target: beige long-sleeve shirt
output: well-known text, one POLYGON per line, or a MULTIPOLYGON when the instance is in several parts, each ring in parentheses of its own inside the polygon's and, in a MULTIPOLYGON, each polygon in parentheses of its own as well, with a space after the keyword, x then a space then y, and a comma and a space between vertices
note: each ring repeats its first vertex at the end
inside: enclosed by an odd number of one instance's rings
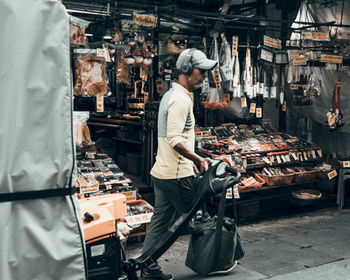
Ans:
POLYGON ((194 175, 193 166, 193 162, 190 160, 180 155, 174 148, 178 143, 183 142, 194 152, 195 146, 195 135, 194 131, 195 121, 193 113, 193 94, 177 83, 173 83, 171 89, 164 94, 160 104, 158 118, 158 145, 156 161, 151 171, 151 175, 159 179, 172 179, 181 178, 194 175))

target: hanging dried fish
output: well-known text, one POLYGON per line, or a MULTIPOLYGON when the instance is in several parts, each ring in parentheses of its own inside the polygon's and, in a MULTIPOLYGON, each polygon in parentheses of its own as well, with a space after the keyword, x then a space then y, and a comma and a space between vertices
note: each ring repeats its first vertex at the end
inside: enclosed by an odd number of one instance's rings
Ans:
POLYGON ((342 83, 338 82, 334 90, 332 98, 332 103, 330 111, 327 113, 328 123, 329 126, 331 130, 334 130, 338 128, 344 124, 343 121, 343 116, 341 112, 340 111, 340 88, 341 84, 342 83))
POLYGON ((253 71, 251 55, 249 44, 249 39, 247 42, 246 56, 245 61, 245 66, 243 74, 244 83, 245 91, 246 92, 248 97, 251 98, 253 98, 253 71))
POLYGON ((238 53, 235 55, 234 64, 234 68, 233 83, 234 93, 234 97, 241 97, 240 86, 240 65, 238 53))
POLYGON ((232 58, 231 57, 231 51, 230 46, 225 37, 223 33, 221 35, 222 41, 219 58, 220 70, 221 77, 223 82, 230 81, 233 79, 233 69, 230 67, 232 58))

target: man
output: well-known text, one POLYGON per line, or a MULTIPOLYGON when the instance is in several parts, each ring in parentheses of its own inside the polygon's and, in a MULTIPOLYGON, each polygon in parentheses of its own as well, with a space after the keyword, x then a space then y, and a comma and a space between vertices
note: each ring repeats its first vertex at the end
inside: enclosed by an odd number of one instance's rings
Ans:
MULTIPOLYGON (((194 129, 195 121, 193 113, 193 91, 200 87, 209 70, 216 66, 217 61, 208 59, 204 53, 196 49, 186 49, 179 56, 176 65, 177 70, 179 74, 177 83, 173 83, 172 87, 163 95, 160 105, 158 117, 158 149, 155 163, 151 171, 154 186, 155 202, 154 213, 144 241, 143 250, 143 254, 155 247, 167 232, 176 213, 180 215, 190 208, 194 197, 192 189, 195 171, 205 172, 212 159, 201 157, 194 152, 195 147, 195 136, 194 129)), ((145 270, 141 272, 141 280, 149 279, 156 280, 173 279, 172 274, 163 274, 160 269, 158 263, 154 263, 145 270)))

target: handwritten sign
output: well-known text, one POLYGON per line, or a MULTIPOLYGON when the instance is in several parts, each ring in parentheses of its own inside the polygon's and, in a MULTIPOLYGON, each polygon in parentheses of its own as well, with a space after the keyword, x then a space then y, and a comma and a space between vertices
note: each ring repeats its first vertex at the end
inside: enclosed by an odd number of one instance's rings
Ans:
POLYGON ((343 60, 343 56, 333 55, 321 54, 321 62, 330 63, 332 63, 341 64, 343 60))
POLYGON ((330 180, 337 176, 337 171, 335 170, 332 171, 327 174, 327 175, 329 179, 330 180))
POLYGON ((241 182, 246 186, 252 185, 256 183, 256 182, 255 178, 251 177, 250 177, 246 179, 241 182))
POLYGON ((269 37, 269 36, 264 35, 264 45, 270 47, 280 49, 282 48, 281 41, 281 40, 269 37))
POLYGON ((133 13, 133 19, 134 23, 138 24, 138 25, 154 27, 157 25, 157 17, 149 15, 143 15, 135 13, 133 13))

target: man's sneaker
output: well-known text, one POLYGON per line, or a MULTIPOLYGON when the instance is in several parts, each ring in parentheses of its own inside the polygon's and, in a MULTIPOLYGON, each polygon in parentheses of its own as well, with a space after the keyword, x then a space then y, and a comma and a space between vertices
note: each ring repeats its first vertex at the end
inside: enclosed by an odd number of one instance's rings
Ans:
POLYGON ((165 274, 161 272, 163 271, 158 270, 156 271, 141 271, 141 276, 140 280, 170 280, 174 279, 173 275, 171 274, 165 274))
POLYGON ((235 268, 237 264, 237 259, 234 263, 220 270, 209 273, 208 275, 218 274, 222 274, 230 272, 233 268, 235 268))

